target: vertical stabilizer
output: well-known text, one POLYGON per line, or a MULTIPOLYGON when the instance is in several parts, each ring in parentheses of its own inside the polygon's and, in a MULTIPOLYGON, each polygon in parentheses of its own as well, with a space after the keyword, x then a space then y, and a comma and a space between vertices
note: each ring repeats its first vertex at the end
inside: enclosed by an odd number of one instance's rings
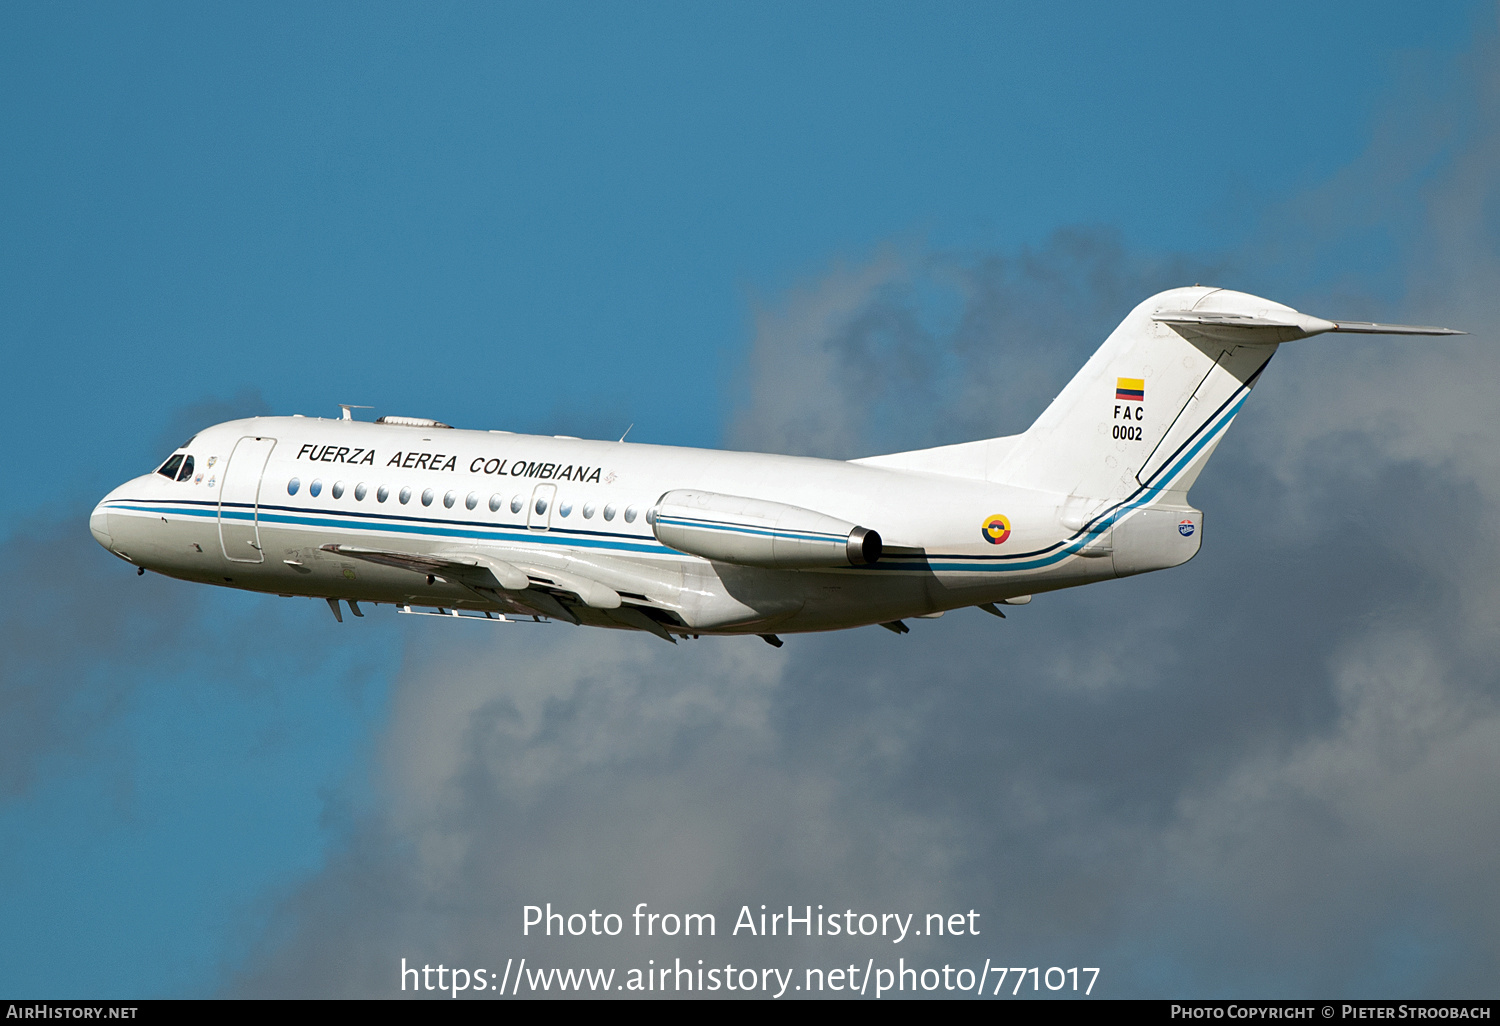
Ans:
POLYGON ((1281 341, 1305 335, 1301 331, 1266 330, 1270 322, 1285 323, 1299 315, 1289 308, 1247 294, 1195 286, 1157 294, 1133 310, 990 474, 993 480, 1074 497, 1081 508, 1134 496, 1133 505, 1162 502, 1186 506, 1186 494, 1281 341), (1184 312, 1211 309, 1216 316, 1241 318, 1241 326, 1231 330, 1181 322, 1184 312))
POLYGON ((1158 293, 1135 308, 1024 434, 854 460, 861 464, 987 480, 1060 494, 1059 516, 1066 526, 1092 524, 1100 530, 1132 509, 1148 506, 1186 507, 1186 495, 1279 344, 1326 333, 1444 336, 1464 333, 1443 327, 1325 320, 1255 296, 1228 290, 1197 286, 1158 293), (1100 513, 1115 510, 1100 527, 1100 513))

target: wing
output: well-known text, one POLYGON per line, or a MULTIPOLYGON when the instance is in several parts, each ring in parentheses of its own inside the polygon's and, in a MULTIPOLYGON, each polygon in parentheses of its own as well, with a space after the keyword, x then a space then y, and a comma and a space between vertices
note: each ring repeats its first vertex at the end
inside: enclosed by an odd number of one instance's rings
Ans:
POLYGON ((523 611, 580 624, 580 605, 619 625, 648 631, 675 643, 666 626, 680 626, 683 622, 671 612, 676 603, 663 594, 663 584, 636 568, 607 565, 599 558, 584 560, 557 553, 507 550, 503 559, 487 553, 459 552, 406 552, 328 543, 320 548, 331 553, 427 575, 466 587, 483 599, 513 611, 523 611), (636 585, 623 593, 615 588, 623 585, 636 585), (648 598, 648 589, 663 597, 648 598))

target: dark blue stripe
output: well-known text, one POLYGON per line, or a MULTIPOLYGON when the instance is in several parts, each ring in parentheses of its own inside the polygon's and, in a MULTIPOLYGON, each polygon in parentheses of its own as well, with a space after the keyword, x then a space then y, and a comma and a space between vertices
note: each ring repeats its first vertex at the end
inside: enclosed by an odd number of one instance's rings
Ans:
MULTIPOLYGON (((894 572, 899 571, 1015 572, 1045 568, 1058 563, 1086 547, 1098 535, 1130 513, 1153 502, 1227 426, 1237 414, 1261 371, 1257 371, 1216 411, 1151 479, 1128 497, 1093 518, 1071 537, 1039 550, 1005 556, 972 556, 960 553, 885 559, 873 566, 854 569, 894 572)), ((585 533, 556 528, 546 531, 470 522, 456 522, 378 514, 322 514, 323 520, 265 511, 286 510, 304 514, 318 511, 282 506, 262 506, 260 519, 268 523, 487 540, 523 540, 536 543, 659 554, 676 551, 653 540, 632 542, 576 537, 585 533), (356 519, 330 519, 348 515, 356 519), (387 525, 379 521, 405 521, 387 525)), ((253 504, 219 504, 197 500, 161 500, 168 512, 211 519, 222 512, 224 519, 247 521, 255 519, 253 504)), ((115 501, 108 507, 160 514, 163 505, 142 506, 115 501)))
MULTIPOLYGON (((673 551, 652 539, 639 538, 635 543, 598 537, 599 532, 586 532, 596 537, 579 537, 585 532, 570 532, 556 528, 546 531, 497 525, 443 522, 391 524, 335 519, 340 514, 321 514, 326 519, 267 512, 263 506, 259 518, 262 523, 342 529, 382 533, 508 541, 523 541, 530 543, 660 554, 673 551)), ((165 512, 211 520, 220 512, 215 509, 178 508, 171 505, 140 506, 114 501, 109 508, 159 514, 165 512)), ((254 507, 242 503, 238 508, 224 507, 221 519, 248 522, 255 520, 254 507)))

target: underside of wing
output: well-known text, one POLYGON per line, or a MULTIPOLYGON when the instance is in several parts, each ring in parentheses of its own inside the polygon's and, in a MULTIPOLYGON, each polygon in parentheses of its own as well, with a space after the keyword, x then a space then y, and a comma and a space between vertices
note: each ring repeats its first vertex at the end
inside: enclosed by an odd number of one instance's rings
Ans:
POLYGON ((382 565, 411 570, 415 572, 440 576, 453 571, 476 568, 479 564, 472 560, 460 559, 444 554, 430 554, 371 549, 339 544, 324 544, 321 549, 328 552, 382 565))
POLYGON ((668 603, 647 598, 646 590, 652 582, 645 580, 622 596, 619 568, 612 568, 615 588, 599 579, 604 574, 581 572, 574 562, 549 553, 505 552, 506 559, 486 553, 450 552, 403 552, 329 543, 321 547, 324 551, 373 563, 408 570, 465 587, 482 600, 507 611, 538 615, 577 624, 605 620, 607 624, 648 631, 675 643, 667 628, 681 628, 681 620, 673 614, 668 603))

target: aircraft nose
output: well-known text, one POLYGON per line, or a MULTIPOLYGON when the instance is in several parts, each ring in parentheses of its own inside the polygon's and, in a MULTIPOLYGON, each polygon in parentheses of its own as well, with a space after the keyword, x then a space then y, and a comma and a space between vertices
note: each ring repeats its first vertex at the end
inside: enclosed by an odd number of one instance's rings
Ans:
POLYGON ((112 541, 108 528, 108 514, 102 501, 91 513, 89 524, 90 530, 97 542, 107 549, 112 549, 112 541))

